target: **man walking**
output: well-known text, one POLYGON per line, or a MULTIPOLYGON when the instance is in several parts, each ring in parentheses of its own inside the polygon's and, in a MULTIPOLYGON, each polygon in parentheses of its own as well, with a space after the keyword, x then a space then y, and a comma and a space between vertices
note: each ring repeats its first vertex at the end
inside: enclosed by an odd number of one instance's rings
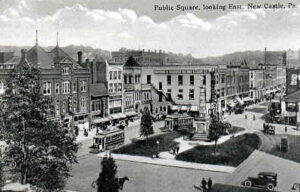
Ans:
POLYGON ((209 177, 207 185, 208 185, 208 190, 211 190, 212 186, 212 181, 210 177, 209 177))
POLYGON ((204 177, 201 182, 202 187, 203 191, 207 189, 206 188, 207 183, 204 177))

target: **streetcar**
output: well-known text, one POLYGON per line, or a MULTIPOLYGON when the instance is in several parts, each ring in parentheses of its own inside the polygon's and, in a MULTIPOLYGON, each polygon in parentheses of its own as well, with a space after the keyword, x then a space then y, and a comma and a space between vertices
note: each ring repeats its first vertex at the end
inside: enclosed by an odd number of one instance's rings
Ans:
POLYGON ((95 136, 93 138, 93 143, 92 150, 89 152, 93 153, 97 153, 98 152, 112 149, 123 144, 125 139, 124 132, 123 130, 116 128, 112 128, 114 129, 108 129, 104 131, 99 133, 95 136))
POLYGON ((190 116, 187 114, 181 114, 176 113, 168 115, 167 114, 165 121, 165 128, 170 130, 171 131, 175 130, 177 131, 186 130, 188 131, 193 130, 193 124, 194 118, 190 116))

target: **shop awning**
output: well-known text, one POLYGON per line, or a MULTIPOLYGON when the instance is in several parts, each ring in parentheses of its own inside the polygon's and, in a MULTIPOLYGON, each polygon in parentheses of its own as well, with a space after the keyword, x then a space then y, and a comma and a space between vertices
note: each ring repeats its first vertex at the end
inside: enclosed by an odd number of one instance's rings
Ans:
POLYGON ((128 117, 124 114, 119 114, 119 117, 121 118, 125 118, 128 117))
POLYGON ((129 111, 131 112, 127 112, 124 114, 128 117, 136 116, 138 114, 134 111, 129 111))
POLYGON ((120 115, 118 114, 112 114, 110 117, 110 119, 115 120, 115 119, 119 119, 120 117, 120 115))
POLYGON ((99 123, 103 123, 109 121, 110 121, 110 119, 106 117, 104 118, 97 118, 92 120, 92 123, 96 123, 94 124, 99 123))
POLYGON ((183 111, 188 111, 189 109, 189 107, 187 106, 181 106, 180 110, 183 111))
POLYGON ((235 99, 239 104, 243 105, 244 103, 239 96, 236 96, 235 99))
POLYGON ((178 106, 174 105, 171 107, 171 110, 178 110, 178 106))
POLYGON ((234 101, 231 100, 227 102, 227 104, 228 106, 233 108, 234 106, 235 108, 235 104, 236 105, 234 101))
POLYGON ((199 107, 197 106, 191 106, 190 111, 199 111, 199 107))
POLYGON ((242 101, 247 102, 249 101, 253 101, 253 99, 249 97, 246 97, 242 99, 242 101))

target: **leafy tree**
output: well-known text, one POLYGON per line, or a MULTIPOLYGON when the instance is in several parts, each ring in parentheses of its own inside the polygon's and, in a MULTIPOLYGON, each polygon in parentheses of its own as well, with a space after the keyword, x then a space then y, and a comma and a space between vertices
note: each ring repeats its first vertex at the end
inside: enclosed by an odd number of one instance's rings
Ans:
POLYGON ((149 111, 149 110, 146 109, 143 113, 141 119, 140 134, 141 136, 145 136, 146 138, 146 143, 148 146, 149 142, 149 138, 148 140, 149 135, 150 135, 154 133, 152 123, 153 123, 151 115, 149 111))
POLYGON ((209 128, 209 136, 210 140, 214 141, 215 143, 214 152, 216 155, 217 148, 217 144, 218 140, 221 136, 222 135, 223 127, 224 124, 222 122, 215 120, 217 119, 212 119, 212 121, 209 128))
POLYGON ((17 165, 12 171, 20 176, 20 181, 23 185, 28 183, 38 187, 52 191, 63 188, 65 180, 69 175, 71 164, 77 162, 76 157, 78 146, 75 142, 75 138, 69 134, 67 128, 63 126, 60 122, 53 120, 53 107, 52 103, 48 97, 42 95, 40 85, 40 71, 35 66, 23 66, 11 72, 10 77, 7 82, 7 89, 5 99, 5 104, 3 108, 4 113, 0 123, 4 133, 3 139, 10 145, 4 155, 17 165))
POLYGON ((129 180, 128 177, 120 178, 120 179, 116 177, 117 171, 117 166, 115 163, 114 159, 111 157, 104 157, 101 163, 102 169, 97 180, 98 192, 118 192, 118 191, 123 189, 123 185, 126 180, 129 180))

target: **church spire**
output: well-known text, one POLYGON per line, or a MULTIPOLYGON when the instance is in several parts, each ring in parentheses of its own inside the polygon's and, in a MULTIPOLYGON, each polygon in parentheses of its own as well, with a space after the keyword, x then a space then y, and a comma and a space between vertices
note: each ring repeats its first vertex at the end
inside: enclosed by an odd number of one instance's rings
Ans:
POLYGON ((57 40, 56 44, 58 48, 59 42, 58 37, 59 33, 57 32, 56 42, 57 40))
POLYGON ((38 30, 36 30, 36 45, 38 45, 38 30))

